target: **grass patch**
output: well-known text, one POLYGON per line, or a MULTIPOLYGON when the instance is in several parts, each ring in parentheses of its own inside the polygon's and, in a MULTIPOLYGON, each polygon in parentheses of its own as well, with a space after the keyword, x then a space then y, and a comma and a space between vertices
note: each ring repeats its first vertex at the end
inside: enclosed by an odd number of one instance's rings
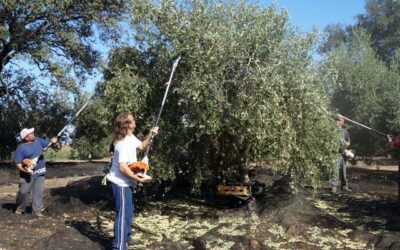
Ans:
POLYGON ((68 146, 64 146, 60 148, 62 149, 56 149, 50 148, 46 151, 45 156, 46 160, 49 161, 62 160, 66 160, 77 159, 77 155, 76 150, 68 146))

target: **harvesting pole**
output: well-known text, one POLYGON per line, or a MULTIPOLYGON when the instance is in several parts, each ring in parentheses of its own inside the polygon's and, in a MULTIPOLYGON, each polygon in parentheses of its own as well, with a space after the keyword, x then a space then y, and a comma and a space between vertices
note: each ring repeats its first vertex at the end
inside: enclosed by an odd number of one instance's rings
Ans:
MULTIPOLYGON (((36 166, 40 156, 45 153, 50 146, 51 146, 52 142, 50 140, 50 143, 44 148, 43 148, 41 152, 31 159, 24 159, 23 162, 24 166, 27 172, 34 173, 34 169, 36 166)), ((84 109, 90 102, 93 96, 93 94, 89 99, 79 110, 67 123, 60 131, 57 135, 56 137, 58 138, 65 130, 71 123, 84 109)))
POLYGON ((354 124, 362 127, 366 129, 370 130, 383 136, 387 137, 387 134, 383 133, 379 131, 369 127, 365 125, 355 121, 351 119, 340 114, 338 114, 338 117, 350 122, 354 124))
POLYGON ((84 105, 79 110, 67 123, 60 131, 56 136, 58 138, 66 129, 72 122, 75 118, 76 119, 79 115, 85 108, 90 102, 93 96, 93 94, 84 105))
MULTIPOLYGON (((155 122, 153 126, 153 127, 157 127, 158 124, 164 107, 169 90, 174 73, 179 62, 181 58, 182 57, 178 57, 174 62, 172 68, 168 82, 165 84, 167 85, 162 102, 155 122)), ((148 161, 147 156, 152 145, 155 134, 152 131, 150 135, 149 142, 148 147, 147 147, 145 152, 144 153, 143 160, 141 161, 148 161)))

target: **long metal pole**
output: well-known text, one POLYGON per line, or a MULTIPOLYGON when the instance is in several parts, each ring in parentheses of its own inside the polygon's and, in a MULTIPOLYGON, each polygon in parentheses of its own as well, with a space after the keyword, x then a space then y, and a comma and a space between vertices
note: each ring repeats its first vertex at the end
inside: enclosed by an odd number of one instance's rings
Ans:
MULTIPOLYGON (((60 131, 56 136, 57 138, 61 136, 61 135, 71 123, 75 118, 79 116, 79 115, 85 108, 90 102, 93 96, 92 94, 88 100, 79 110, 67 123, 60 131)), ((52 143, 50 142, 44 149, 43 147, 43 152, 45 152, 52 143)))
MULTIPOLYGON (((67 123, 63 129, 58 133, 56 137, 59 137, 76 117, 80 114, 89 103, 91 100, 93 96, 93 94, 89 99, 81 108, 67 123)), ((42 150, 38 155, 33 158, 32 159, 32 160, 37 162, 37 160, 40 156, 41 155, 45 153, 50 146, 51 146, 52 142, 50 140, 50 143, 44 148, 42 150)), ((33 171, 33 168, 31 169, 32 166, 34 167, 36 164, 36 162, 33 166, 32 164, 29 168, 30 169, 33 171)))
MULTIPOLYGON (((158 125, 164 106, 168 93, 171 83, 174 73, 181 57, 178 57, 174 62, 172 68, 168 82, 166 83, 167 87, 165 91, 164 95, 159 112, 158 113, 157 118, 153 126, 154 127, 156 127, 158 125)), ((151 132, 149 140, 149 144, 145 151, 144 156, 143 158, 147 157, 149 151, 153 142, 153 140, 155 135, 152 133, 151 132)))
POLYGON ((343 118, 343 119, 348 121, 352 123, 367 129, 377 133, 386 137, 388 135, 379 131, 369 127, 365 125, 355 121, 351 119, 340 114, 338 114, 338 117, 343 118))
POLYGON ((164 106, 167 96, 174 73, 181 57, 178 57, 174 62, 172 68, 170 76, 168 82, 166 83, 167 87, 165 92, 164 95, 161 105, 156 121, 154 125, 154 127, 157 126, 160 119, 161 114, 163 110, 164 106))
POLYGON ((64 127, 64 128, 60 130, 60 131, 57 135, 56 137, 59 137, 71 123, 75 118, 79 116, 79 115, 90 102, 92 97, 92 95, 88 100, 81 108, 74 116, 74 117, 71 118, 64 127))

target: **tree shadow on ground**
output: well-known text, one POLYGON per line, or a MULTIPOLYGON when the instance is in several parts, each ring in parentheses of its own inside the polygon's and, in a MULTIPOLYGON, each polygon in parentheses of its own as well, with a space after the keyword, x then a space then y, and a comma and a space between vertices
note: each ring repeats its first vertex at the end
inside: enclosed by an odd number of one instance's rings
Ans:
POLYGON ((0 213, 0 217, 1 219, 5 219, 12 215, 14 212, 16 208, 16 207, 15 203, 3 203, 1 206, 0 213))
POLYGON ((359 168, 355 168, 349 167, 351 168, 347 168, 348 174, 348 178, 349 178, 356 183, 357 183, 358 180, 363 181, 368 181, 369 183, 377 181, 392 181, 397 183, 398 175, 398 171, 379 170, 367 169, 359 168))
POLYGON ((12 211, 14 212, 16 208, 16 204, 14 203, 4 203, 3 205, 2 203, 2 208, 6 210, 12 211))
POLYGON ((400 232, 400 216, 398 212, 400 209, 400 207, 397 199, 366 200, 355 197, 342 197, 340 202, 343 202, 344 206, 337 211, 340 212, 344 212, 349 214, 351 218, 355 218, 354 219, 355 226, 363 226, 365 229, 374 231, 383 230, 398 232, 400 232))
POLYGON ((397 194, 398 188, 397 180, 398 176, 397 172, 393 171, 371 170, 354 168, 350 168, 348 172, 349 183, 353 188, 353 192, 334 195, 323 195, 319 198, 328 202, 340 204, 340 208, 336 212, 348 214, 352 222, 355 227, 362 227, 368 230, 373 231, 385 230, 395 232, 400 232, 400 215, 398 211, 400 210, 400 205, 397 194))
MULTIPOLYGON (((15 212, 17 205, 16 207, 16 203, 3 203, 1 206, 0 214, 0 218, 4 217, 9 216, 15 212)), ((32 209, 30 205, 29 204, 26 208, 25 214, 30 214, 32 213, 32 209)))
POLYGON ((98 229, 98 227, 87 221, 79 220, 73 220, 65 222, 67 225, 73 227, 83 235, 92 241, 98 243, 106 249, 111 249, 111 246, 112 238, 98 229))
POLYGON ((69 184, 65 187, 51 189, 49 193, 45 198, 45 204, 50 204, 45 208, 50 215, 58 215, 74 211, 82 211, 91 207, 112 209, 112 194, 109 187, 105 187, 101 185, 102 176, 96 176, 83 179, 69 184))
POLYGON ((400 235, 400 217, 398 212, 400 208, 397 198, 388 198, 372 196, 368 199, 368 194, 366 193, 359 196, 352 195, 337 195, 336 197, 330 196, 325 196, 324 200, 342 205, 337 210, 342 219, 348 216, 349 217, 345 219, 355 227, 362 230, 356 230, 349 234, 349 238, 362 239, 368 242, 368 248, 375 249, 400 249, 400 243, 399 239, 400 235))

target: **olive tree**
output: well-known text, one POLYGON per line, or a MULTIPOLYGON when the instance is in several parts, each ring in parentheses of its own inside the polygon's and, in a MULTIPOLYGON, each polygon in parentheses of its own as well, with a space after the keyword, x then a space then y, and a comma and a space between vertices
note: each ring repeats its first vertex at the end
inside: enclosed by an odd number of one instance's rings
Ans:
POLYGON ((274 6, 266 8, 244 2, 229 1, 224 3, 216 1, 132 1, 132 26, 135 37, 135 48, 123 48, 112 53, 100 91, 103 104, 108 111, 109 122, 120 111, 131 111, 138 121, 138 133, 145 135, 153 122, 163 96, 173 60, 179 56, 182 58, 177 68, 160 124, 160 133, 156 138, 150 161, 151 174, 158 181, 178 178, 186 183, 191 191, 198 190, 202 183, 210 178, 233 174, 253 168, 268 165, 280 172, 288 174, 296 184, 316 184, 334 165, 338 132, 334 121, 326 111, 329 103, 322 86, 323 79, 313 67, 311 51, 315 38, 314 34, 299 34, 290 26, 286 12, 277 10, 274 6))
MULTIPOLYGON (((372 41, 370 36, 365 30, 359 29, 354 29, 347 42, 342 44, 328 53, 323 62, 321 68, 321 75, 324 69, 329 69, 331 73, 335 72, 325 83, 328 95, 332 100, 332 106, 342 114, 383 132, 397 131, 399 127, 399 95, 400 81, 398 56, 393 57, 389 64, 378 58, 376 50, 372 46, 372 41)), ((382 154, 386 149, 386 138, 373 133, 358 126, 352 126, 350 132, 353 134, 352 143, 359 153, 367 155, 372 155, 376 153, 382 154)))
POLYGON ((81 84, 77 84, 82 81, 99 66, 100 53, 94 45, 97 36, 103 41, 115 41, 119 34, 117 27, 127 9, 126 1, 79 1, 73 0, 59 1, 39 0, 29 1, 25 0, 17 1, 3 0, 0 4, 0 123, 6 127, 11 127, 12 131, 1 130, 0 135, 2 142, 9 146, 14 147, 16 134, 22 126, 32 126, 41 127, 46 135, 54 131, 50 130, 59 126, 48 126, 49 119, 34 119, 33 117, 41 118, 43 114, 65 114, 65 117, 57 116, 59 122, 64 122, 71 111, 71 98, 80 91, 81 84), (7 114, 18 109, 18 121, 8 124, 12 119, 6 118, 7 114), (51 109, 59 111, 52 113, 51 109))
MULTIPOLYGON (((81 118, 76 121, 76 129, 73 135, 79 153, 79 157, 85 158, 89 155, 94 158, 101 158, 109 156, 109 147, 112 140, 113 130, 113 120, 119 113, 127 111, 132 113, 138 121, 138 132, 146 126, 140 126, 140 121, 143 120, 143 111, 146 107, 146 100, 150 92, 150 88, 146 78, 143 74, 146 69, 146 63, 140 58, 140 54, 136 49, 128 47, 120 47, 111 50, 107 67, 103 70, 104 76, 104 81, 99 83, 96 88, 91 105, 86 109, 81 118)), ((85 98, 82 96, 81 101, 77 103, 82 103, 85 98)))
MULTIPOLYGON (((132 23, 138 48, 146 59, 147 82, 134 81, 123 89, 136 88, 135 83, 145 87, 149 84, 151 91, 147 92, 146 112, 150 117, 150 111, 156 112, 172 60, 178 56, 182 57, 162 121, 160 134, 155 147, 153 175, 168 178, 184 174, 194 187, 206 178, 250 168, 254 163, 271 165, 277 170, 288 173, 296 183, 315 183, 324 171, 331 167, 336 149, 336 132, 334 124, 325 111, 328 106, 319 77, 312 67, 311 49, 314 39, 314 34, 301 35, 295 32, 288 23, 286 11, 277 11, 275 7, 263 8, 257 5, 233 1, 224 2, 211 1, 132 1, 132 23), (177 157, 183 154, 187 161, 188 165, 176 167, 177 157)), ((138 92, 133 99, 139 100, 145 96, 138 92)))

